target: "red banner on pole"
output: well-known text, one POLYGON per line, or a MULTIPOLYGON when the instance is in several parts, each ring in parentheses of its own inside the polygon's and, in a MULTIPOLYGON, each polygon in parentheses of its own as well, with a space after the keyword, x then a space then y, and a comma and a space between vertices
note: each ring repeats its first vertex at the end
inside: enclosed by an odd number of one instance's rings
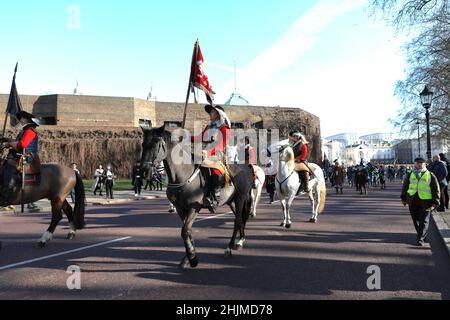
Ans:
POLYGON ((213 98, 214 93, 211 86, 207 74, 206 76, 205 64, 203 56, 198 40, 195 45, 194 51, 191 68, 191 82, 192 86, 197 88, 205 92, 208 102, 212 104, 213 98))

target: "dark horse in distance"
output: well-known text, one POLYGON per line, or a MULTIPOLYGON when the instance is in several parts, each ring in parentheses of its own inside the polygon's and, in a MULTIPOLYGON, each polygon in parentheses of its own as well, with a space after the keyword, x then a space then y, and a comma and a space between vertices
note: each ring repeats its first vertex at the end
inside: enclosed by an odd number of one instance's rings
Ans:
MULTIPOLYGON (((176 208, 179 216, 183 223, 181 235, 185 245, 186 255, 182 260, 180 266, 185 268, 189 262, 192 268, 197 267, 199 261, 196 253, 192 231, 192 227, 199 212, 204 209, 203 202, 205 188, 199 166, 190 161, 186 163, 179 163, 181 158, 192 160, 192 155, 182 149, 174 151, 175 146, 179 145, 179 139, 172 140, 172 133, 162 127, 154 129, 143 129, 144 135, 142 159, 141 163, 146 170, 152 165, 157 165, 163 161, 169 181, 167 192, 167 197, 176 208)), ((245 240, 245 227, 250 215, 252 200, 251 194, 253 182, 253 174, 248 165, 229 165, 230 178, 232 183, 225 187, 221 192, 221 206, 228 204, 235 215, 234 230, 231 240, 225 252, 227 256, 231 255, 232 250, 238 250, 243 247, 245 240), (240 239, 236 243, 236 236, 239 231, 240 239)))

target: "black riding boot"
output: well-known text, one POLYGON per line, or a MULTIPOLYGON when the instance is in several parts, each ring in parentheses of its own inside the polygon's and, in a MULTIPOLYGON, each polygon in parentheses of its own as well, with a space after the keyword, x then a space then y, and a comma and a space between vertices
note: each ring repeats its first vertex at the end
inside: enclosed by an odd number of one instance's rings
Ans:
POLYGON ((213 203, 212 201, 214 211, 219 207, 220 203, 220 197, 223 181, 222 176, 218 175, 212 175, 211 195, 213 199, 213 203))
POLYGON ((205 206, 211 211, 209 212, 215 213, 216 209, 219 207, 220 203, 221 182, 221 176, 213 174, 209 176, 208 187, 207 197, 205 199, 206 201, 205 206))

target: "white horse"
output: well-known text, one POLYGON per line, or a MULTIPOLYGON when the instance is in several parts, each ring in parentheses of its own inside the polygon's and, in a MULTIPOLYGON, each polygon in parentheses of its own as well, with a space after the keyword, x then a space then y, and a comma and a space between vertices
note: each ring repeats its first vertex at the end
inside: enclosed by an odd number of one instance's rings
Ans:
MULTIPOLYGON (((281 202, 284 218, 283 222, 281 224, 282 227, 291 228, 292 225, 290 213, 290 209, 298 191, 300 184, 298 173, 295 170, 295 161, 293 149, 288 143, 288 141, 284 141, 276 147, 280 153, 279 164, 279 168, 275 183, 278 196, 281 202)), ((316 223, 318 220, 318 215, 324 211, 327 192, 326 187, 325 180, 322 169, 317 165, 313 163, 309 163, 309 166, 313 172, 314 176, 309 183, 309 189, 311 190, 308 195, 311 202, 312 210, 312 216, 310 220, 311 223, 316 223)))
MULTIPOLYGON (((257 207, 261 199, 262 193, 266 178, 265 173, 263 169, 253 164, 253 169, 255 170, 256 178, 255 184, 256 188, 251 190, 252 196, 252 204, 250 212, 250 218, 256 218, 257 207)), ((227 146, 227 155, 228 163, 232 163, 236 164, 239 163, 239 159, 238 148, 237 146, 227 146)))

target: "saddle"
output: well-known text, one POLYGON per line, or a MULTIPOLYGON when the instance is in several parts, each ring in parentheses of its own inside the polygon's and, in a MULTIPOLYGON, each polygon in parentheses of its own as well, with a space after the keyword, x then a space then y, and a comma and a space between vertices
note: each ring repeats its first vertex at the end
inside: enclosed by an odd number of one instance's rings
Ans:
MULTIPOLYGON (((25 185, 39 186, 41 181, 41 162, 39 157, 36 153, 31 159, 31 162, 25 164, 25 185)), ((22 156, 19 160, 17 168, 19 173, 20 179, 20 185, 22 182, 23 170, 24 166, 23 163, 23 159, 22 156)))
POLYGON ((230 179, 230 174, 225 164, 220 160, 216 157, 208 157, 210 158, 205 158, 202 162, 200 166, 200 168, 213 169, 218 170, 223 177, 224 175, 225 181, 225 186, 229 185, 230 179))

